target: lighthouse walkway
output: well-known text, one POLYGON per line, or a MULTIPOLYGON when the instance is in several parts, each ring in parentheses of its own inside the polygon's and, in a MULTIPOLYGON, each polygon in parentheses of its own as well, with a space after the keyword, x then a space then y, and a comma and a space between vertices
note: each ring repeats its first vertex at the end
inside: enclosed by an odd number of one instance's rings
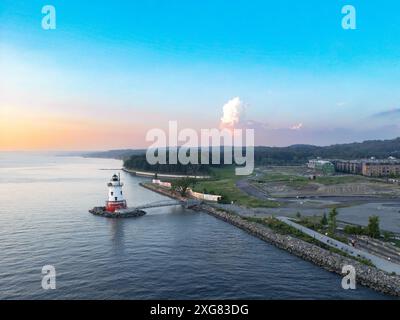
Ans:
POLYGON ((163 207, 175 206, 180 205, 185 207, 186 208, 190 208, 198 205, 202 203, 200 202, 202 201, 189 199, 189 200, 182 201, 178 200, 168 200, 158 201, 135 207, 135 209, 140 210, 163 207))
POLYGON ((146 209, 163 207, 174 206, 182 206, 189 209, 193 208, 202 202, 198 200, 188 200, 175 200, 159 201, 146 204, 141 206, 135 207, 131 207, 123 209, 118 209, 113 212, 106 211, 106 207, 95 207, 88 211, 94 215, 101 216, 109 218, 120 218, 139 217, 144 215, 147 213, 143 210, 146 209))

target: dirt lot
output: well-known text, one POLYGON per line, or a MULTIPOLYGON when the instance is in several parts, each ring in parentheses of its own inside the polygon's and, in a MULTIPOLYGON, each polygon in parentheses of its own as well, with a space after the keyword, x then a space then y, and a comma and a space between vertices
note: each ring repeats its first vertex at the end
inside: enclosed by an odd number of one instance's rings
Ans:
POLYGON ((293 197, 310 197, 339 196, 343 197, 352 196, 369 196, 400 197, 400 186, 387 183, 383 180, 376 179, 353 175, 317 176, 316 181, 309 178, 313 173, 311 170, 305 167, 267 167, 265 168, 258 168, 256 176, 247 182, 253 187, 253 192, 258 192, 266 197, 280 198, 293 197))
POLYGON ((278 201, 279 207, 275 208, 247 208, 236 205, 226 205, 231 210, 240 214, 261 217, 273 215, 294 217, 298 211, 305 216, 321 215, 324 211, 327 215, 332 206, 339 210, 339 220, 349 223, 366 226, 368 222, 368 217, 375 214, 380 217, 382 230, 400 233, 400 186, 388 184, 381 180, 351 175, 342 175, 323 177, 319 177, 315 180, 310 180, 311 171, 305 167, 268 167, 266 168, 257 168, 254 176, 236 181, 236 186, 245 193, 259 199, 278 201))

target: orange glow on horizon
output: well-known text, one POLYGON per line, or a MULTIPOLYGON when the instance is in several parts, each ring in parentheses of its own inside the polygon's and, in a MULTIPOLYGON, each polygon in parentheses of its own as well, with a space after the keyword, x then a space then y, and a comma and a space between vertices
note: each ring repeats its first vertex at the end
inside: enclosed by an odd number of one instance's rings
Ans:
POLYGON ((67 118, 58 116, 35 114, 19 111, 15 109, 0 107, 0 151, 39 150, 88 150, 111 149, 127 147, 140 147, 143 145, 145 128, 137 124, 132 124, 122 121, 114 123, 110 121, 84 118, 67 118))

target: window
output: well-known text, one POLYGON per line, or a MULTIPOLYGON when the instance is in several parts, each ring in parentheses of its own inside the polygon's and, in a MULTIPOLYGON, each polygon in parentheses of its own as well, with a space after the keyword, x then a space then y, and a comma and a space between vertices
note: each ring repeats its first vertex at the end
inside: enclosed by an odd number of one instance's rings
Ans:
POLYGON ((118 197, 115 197, 115 201, 117 201, 118 197))
POLYGON ((120 193, 122 196, 122 191, 120 193))
POLYGON ((113 192, 111 192, 111 196, 113 196, 113 192))

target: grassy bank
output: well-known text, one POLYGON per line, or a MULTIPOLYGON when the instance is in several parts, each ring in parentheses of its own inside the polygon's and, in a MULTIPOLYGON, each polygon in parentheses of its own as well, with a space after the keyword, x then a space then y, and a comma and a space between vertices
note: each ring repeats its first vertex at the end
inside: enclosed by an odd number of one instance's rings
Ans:
POLYGON ((193 189, 198 192, 203 192, 205 193, 222 195, 225 202, 230 203, 232 200, 235 204, 242 205, 248 207, 265 207, 269 208, 278 207, 279 203, 272 201, 258 199, 254 197, 250 196, 242 191, 236 187, 236 183, 239 179, 243 179, 245 177, 235 175, 235 167, 227 167, 219 169, 212 168, 211 170, 212 178, 207 180, 197 182, 193 189))
POLYGON ((318 177, 314 180, 310 180, 309 178, 304 176, 287 173, 271 172, 273 173, 265 173, 261 178, 257 179, 258 182, 263 183, 275 183, 277 182, 284 183, 290 187, 299 188, 303 187, 311 183, 318 183, 324 185, 334 185, 352 183, 369 182, 381 182, 378 180, 361 176, 351 175, 329 176, 322 176, 318 177))

